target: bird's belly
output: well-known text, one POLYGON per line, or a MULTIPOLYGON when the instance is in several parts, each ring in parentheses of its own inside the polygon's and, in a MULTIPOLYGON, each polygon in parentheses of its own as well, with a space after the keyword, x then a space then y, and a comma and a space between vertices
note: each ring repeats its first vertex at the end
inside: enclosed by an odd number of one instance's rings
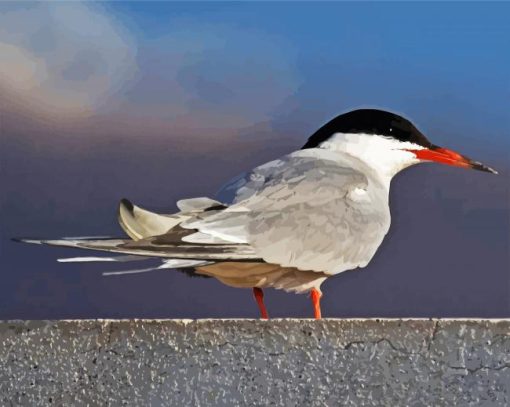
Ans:
POLYGON ((224 284, 230 286, 238 288, 254 288, 252 287, 266 288, 270 287, 296 293, 304 293, 309 291, 313 288, 319 289, 323 281, 329 276, 325 273, 299 270, 295 268, 288 268, 273 264, 257 262, 224 262, 196 268, 196 273, 214 277, 224 284))

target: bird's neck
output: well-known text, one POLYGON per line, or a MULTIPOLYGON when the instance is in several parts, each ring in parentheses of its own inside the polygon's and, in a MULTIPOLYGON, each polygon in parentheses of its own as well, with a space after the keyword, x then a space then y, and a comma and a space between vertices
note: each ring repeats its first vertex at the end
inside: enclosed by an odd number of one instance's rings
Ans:
POLYGON ((413 143, 404 143, 381 136, 364 134, 341 133, 337 133, 319 145, 319 148, 335 152, 358 160, 368 167, 389 187, 392 178, 400 171, 412 165, 419 163, 419 161, 413 153, 407 150, 423 148, 413 143))

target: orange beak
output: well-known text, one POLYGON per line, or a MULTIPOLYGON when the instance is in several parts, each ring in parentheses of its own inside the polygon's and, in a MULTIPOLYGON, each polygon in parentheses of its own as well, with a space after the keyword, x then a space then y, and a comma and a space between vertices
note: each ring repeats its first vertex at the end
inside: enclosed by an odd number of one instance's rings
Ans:
POLYGON ((466 168, 469 168, 495 174, 499 174, 497 171, 477 161, 473 160, 454 151, 448 149, 435 146, 430 147, 432 148, 420 150, 407 150, 415 154, 418 159, 425 161, 431 161, 444 164, 466 168))

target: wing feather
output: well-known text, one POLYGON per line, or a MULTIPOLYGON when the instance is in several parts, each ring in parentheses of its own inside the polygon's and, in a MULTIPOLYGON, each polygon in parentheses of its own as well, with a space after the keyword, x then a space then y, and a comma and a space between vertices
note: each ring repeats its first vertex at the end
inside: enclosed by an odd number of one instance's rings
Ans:
POLYGON ((19 239, 21 241, 27 243, 92 250, 132 255, 148 257, 153 257, 173 259, 183 259, 206 260, 214 261, 219 260, 225 261, 234 260, 248 260, 259 259, 251 247, 247 245, 226 244, 218 245, 185 244, 176 244, 168 243, 164 236, 158 236, 136 241, 124 239, 85 240, 81 239, 77 240, 61 239, 53 240, 19 239))
POLYGON ((137 240, 166 233, 184 220, 190 217, 179 213, 172 215, 163 215, 148 211, 133 204, 126 199, 122 199, 119 205, 118 214, 119 223, 123 229, 132 239, 137 240))

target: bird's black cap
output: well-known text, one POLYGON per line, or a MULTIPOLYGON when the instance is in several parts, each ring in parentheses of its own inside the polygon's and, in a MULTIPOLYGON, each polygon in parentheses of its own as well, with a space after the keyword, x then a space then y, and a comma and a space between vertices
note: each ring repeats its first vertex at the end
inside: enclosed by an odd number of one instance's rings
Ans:
POLYGON ((336 133, 354 133, 375 134, 393 138, 400 141, 407 142, 411 142, 427 148, 433 147, 432 143, 408 120, 394 113, 376 109, 358 109, 338 116, 324 125, 311 136, 302 148, 304 149, 317 147, 336 133))

